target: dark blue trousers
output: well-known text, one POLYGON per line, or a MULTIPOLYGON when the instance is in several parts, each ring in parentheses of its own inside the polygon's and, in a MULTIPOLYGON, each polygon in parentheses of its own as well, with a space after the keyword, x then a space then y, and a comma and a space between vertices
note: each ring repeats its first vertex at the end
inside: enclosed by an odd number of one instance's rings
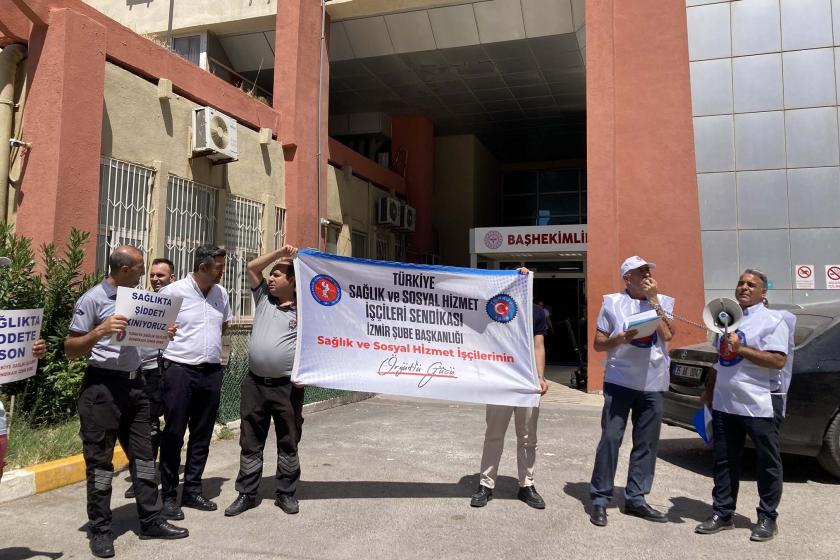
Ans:
POLYGON ((165 426, 161 437, 160 460, 162 494, 164 498, 174 498, 177 494, 181 453, 187 427, 190 431, 185 463, 183 496, 202 494, 202 477, 209 451, 209 446, 220 401, 223 371, 219 364, 209 364, 198 367, 168 362, 164 371, 163 393, 165 426))
POLYGON ((662 415, 662 393, 635 390, 609 383, 604 383, 604 404, 601 423, 602 433, 597 449, 591 482, 590 494, 593 505, 606 507, 612 498, 620 446, 622 442, 628 418, 632 419, 632 435, 633 445, 630 456, 628 478, 625 490, 625 502, 638 507, 645 503, 645 495, 650 493, 653 482, 662 415))
POLYGON ((756 451, 756 476, 759 498, 757 513, 759 518, 766 517, 776 519, 778 506, 782 495, 783 475, 779 436, 783 417, 783 396, 773 394, 774 417, 751 417, 725 413, 717 410, 713 411, 713 448, 714 468, 713 511, 722 517, 728 518, 735 512, 741 472, 742 454, 746 434, 750 436, 756 451))

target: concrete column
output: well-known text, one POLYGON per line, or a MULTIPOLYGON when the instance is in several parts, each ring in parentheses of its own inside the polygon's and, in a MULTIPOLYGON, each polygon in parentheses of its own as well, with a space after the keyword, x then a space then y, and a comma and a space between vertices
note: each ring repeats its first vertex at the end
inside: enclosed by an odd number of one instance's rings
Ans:
POLYGON ((273 103, 275 109, 281 112, 283 144, 295 144, 295 148, 286 150, 285 179, 285 202, 287 210, 287 242, 302 247, 319 247, 322 229, 317 222, 326 212, 326 170, 327 166, 329 66, 327 52, 324 48, 321 117, 320 171, 319 167, 318 126, 319 69, 321 49, 321 8, 319 2, 307 0, 278 0, 276 24, 276 53, 273 103), (319 172, 321 181, 321 212, 318 207, 319 172))
MULTIPOLYGON (((685 3, 654 0, 586 0, 587 75, 587 155, 589 216, 587 269, 589 360, 589 392, 602 390, 604 354, 593 352, 592 343, 602 295, 624 289, 618 268, 624 258, 637 254, 658 264, 655 274, 662 292, 677 298, 676 312, 698 322, 704 302, 702 256, 691 107, 685 3)), ((673 347, 705 340, 705 331, 677 321, 678 336, 669 345, 673 347)))
POLYGON ((167 199, 169 168, 168 162, 157 160, 153 163, 155 170, 155 177, 151 195, 151 206, 150 235, 149 244, 150 250, 147 256, 147 269, 150 268, 151 262, 154 258, 163 258, 165 254, 167 199))
POLYGON ((23 139, 32 144, 23 165, 16 223, 17 233, 33 239, 33 247, 52 241, 63 247, 73 226, 92 233, 84 268, 88 273, 95 270, 95 239, 98 223, 99 184, 106 42, 106 31, 102 25, 70 9, 59 9, 51 12, 49 27, 37 26, 32 29, 29 45, 28 74, 30 82, 24 117, 23 139))
POLYGON ((432 122, 423 116, 392 116, 392 162, 400 149, 404 149, 407 153, 405 171, 405 175, 408 204, 417 209, 416 231, 408 237, 407 261, 422 262, 426 254, 434 253, 432 219, 434 180, 434 132, 432 122))

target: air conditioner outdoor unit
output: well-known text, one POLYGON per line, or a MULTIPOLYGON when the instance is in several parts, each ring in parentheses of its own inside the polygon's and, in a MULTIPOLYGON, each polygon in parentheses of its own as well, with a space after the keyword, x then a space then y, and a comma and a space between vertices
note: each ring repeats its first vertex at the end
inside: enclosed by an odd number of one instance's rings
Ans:
POLYGON ((400 207, 400 220, 399 229, 409 232, 415 232, 416 216, 416 209, 403 203, 400 207))
POLYGON ((377 205, 377 223, 380 225, 385 225, 397 227, 400 225, 400 204, 398 200, 391 197, 386 196, 379 199, 377 205))
POLYGON ((215 162, 225 163, 238 160, 237 129, 237 124, 236 120, 210 107, 200 107, 193 110, 193 143, 192 150, 194 156, 204 156, 215 162))

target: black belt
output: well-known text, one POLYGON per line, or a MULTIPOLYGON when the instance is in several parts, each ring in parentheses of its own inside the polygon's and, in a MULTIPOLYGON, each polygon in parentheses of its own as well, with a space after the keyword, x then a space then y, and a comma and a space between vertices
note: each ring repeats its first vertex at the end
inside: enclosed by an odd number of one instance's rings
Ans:
POLYGON ((138 374, 137 370, 129 371, 116 370, 97 367, 92 365, 87 365, 87 373, 95 375, 106 376, 113 378, 117 378, 129 380, 133 380, 137 378, 138 374))
POLYGON ((171 365, 175 365, 196 371, 205 372, 215 371, 222 368, 221 363, 208 363, 208 362, 197 364, 190 364, 182 363, 166 359, 164 359, 163 362, 164 368, 168 368, 171 365))
POLYGON ((289 376, 277 377, 265 377, 259 376, 249 371, 250 375, 256 383, 267 387, 271 387, 287 385, 291 382, 291 378, 289 376))

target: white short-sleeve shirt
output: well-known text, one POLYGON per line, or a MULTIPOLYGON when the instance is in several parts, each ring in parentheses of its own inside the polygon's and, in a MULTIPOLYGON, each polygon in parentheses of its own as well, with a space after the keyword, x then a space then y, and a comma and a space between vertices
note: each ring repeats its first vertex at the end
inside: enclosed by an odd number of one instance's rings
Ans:
MULTIPOLYGON (((639 391, 659 392, 666 391, 669 385, 669 370, 670 360, 668 355, 666 342, 659 337, 658 332, 654 332, 651 336, 634 340, 629 343, 620 345, 609 350, 607 356, 604 381, 639 391)), ((648 301, 634 299, 625 291, 618 293, 605 295, 598 317, 597 330, 611 337, 623 331, 626 318, 632 315, 652 309, 648 301)), ((673 314, 675 299, 659 293, 658 300, 665 313, 673 314)))
POLYGON ((205 297, 190 273, 184 278, 161 289, 159 294, 181 297, 183 301, 176 321, 178 326, 176 335, 163 352, 163 358, 177 362, 195 365, 205 363, 221 363, 222 344, 221 340, 223 324, 233 319, 227 291, 218 284, 213 285, 205 297))
POLYGON ((781 370, 762 367, 728 350, 719 336, 717 342, 719 358, 715 368, 717 372, 713 401, 713 408, 719 411, 737 415, 755 417, 773 417, 774 413, 771 394, 782 393, 787 389, 785 370, 792 361, 793 353, 793 331, 789 325, 796 323, 792 315, 787 316, 781 312, 767 309, 763 303, 759 303, 744 310, 744 316, 736 331, 742 344, 758 350, 777 352, 787 355, 786 367, 781 370))

